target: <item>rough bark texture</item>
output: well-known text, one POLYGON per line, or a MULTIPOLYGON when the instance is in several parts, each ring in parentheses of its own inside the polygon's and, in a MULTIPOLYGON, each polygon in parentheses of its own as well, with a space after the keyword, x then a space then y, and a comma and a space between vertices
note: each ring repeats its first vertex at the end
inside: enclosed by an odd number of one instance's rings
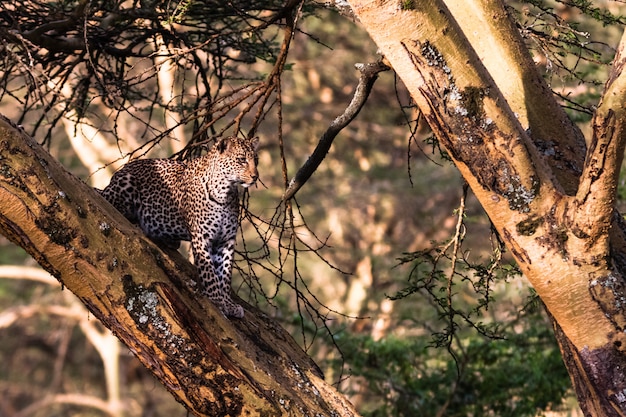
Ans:
POLYGON ((531 62, 520 37, 507 17, 503 3, 477 0, 462 2, 444 0, 400 3, 396 1, 349 0, 352 9, 409 90, 438 139, 470 185, 520 267, 536 290, 558 326, 559 340, 583 409, 589 415, 626 415, 625 341, 626 315, 624 268, 624 234, 621 219, 614 210, 616 183, 625 143, 623 120, 626 94, 622 52, 618 53, 602 102, 594 119, 594 135, 586 155, 581 135, 560 109, 531 62), (477 24, 486 30, 476 31, 477 24), (486 57, 490 53, 499 58, 486 57))
POLYGON ((115 334, 195 416, 357 415, 351 404, 324 381, 319 369, 283 329, 262 313, 249 306, 242 320, 228 320, 209 302, 196 295, 190 285, 195 273, 194 267, 176 252, 163 253, 88 186, 68 173, 31 138, 0 116, 0 232, 32 255, 34 259, 71 291, 115 334))

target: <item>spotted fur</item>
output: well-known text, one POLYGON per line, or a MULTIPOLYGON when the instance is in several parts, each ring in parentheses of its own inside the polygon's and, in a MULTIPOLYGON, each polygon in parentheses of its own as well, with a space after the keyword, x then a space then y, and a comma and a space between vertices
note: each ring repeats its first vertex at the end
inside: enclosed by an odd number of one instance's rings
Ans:
POLYGON ((100 193, 131 222, 138 224, 145 234, 160 245, 178 249, 181 240, 190 241, 199 277, 199 286, 202 292, 218 306, 225 315, 241 318, 244 314, 243 308, 231 300, 231 274, 239 214, 238 185, 248 187, 254 184, 258 177, 256 152, 258 145, 258 137, 251 140, 230 137, 219 140, 207 154, 199 158, 184 162, 167 159, 148 159, 132 161, 114 174, 109 185, 100 193))

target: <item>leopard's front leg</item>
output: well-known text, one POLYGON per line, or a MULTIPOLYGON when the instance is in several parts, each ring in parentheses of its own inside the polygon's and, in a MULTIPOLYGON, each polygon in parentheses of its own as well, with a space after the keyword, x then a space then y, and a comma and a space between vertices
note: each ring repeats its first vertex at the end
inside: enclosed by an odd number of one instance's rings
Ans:
POLYGON ((233 239, 228 241, 215 244, 212 245, 211 257, 219 286, 219 292, 223 298, 221 302, 222 308, 226 315, 241 318, 245 315, 242 307, 234 302, 231 297, 231 287, 232 267, 234 258, 235 240, 233 239))
POLYGON ((207 296, 212 302, 216 304, 225 315, 240 318, 244 317, 244 309, 233 301, 230 294, 231 288, 231 275, 235 241, 218 242, 207 239, 208 236, 202 236, 205 238, 192 237, 192 247, 195 263, 198 270, 199 278, 198 282, 201 293, 207 296))

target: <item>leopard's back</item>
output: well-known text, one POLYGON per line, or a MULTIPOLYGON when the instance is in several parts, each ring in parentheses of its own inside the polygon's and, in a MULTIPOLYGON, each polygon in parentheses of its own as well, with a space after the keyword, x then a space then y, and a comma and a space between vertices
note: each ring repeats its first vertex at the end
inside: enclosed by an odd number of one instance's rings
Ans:
POLYGON ((110 183, 101 193, 113 206, 132 222, 139 225, 146 235, 153 240, 171 247, 177 247, 181 240, 190 240, 190 236, 181 207, 184 199, 183 181, 186 163, 168 159, 144 159, 131 161, 113 175, 110 183))

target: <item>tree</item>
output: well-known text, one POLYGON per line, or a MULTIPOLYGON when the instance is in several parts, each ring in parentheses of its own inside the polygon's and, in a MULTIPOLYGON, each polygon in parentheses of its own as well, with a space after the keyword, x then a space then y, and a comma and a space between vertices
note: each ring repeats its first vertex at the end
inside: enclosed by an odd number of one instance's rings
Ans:
POLYGON ((116 211, 101 201, 94 190, 62 169, 54 159, 21 130, 4 119, 0 123, 2 172, 0 229, 5 236, 27 250, 38 262, 81 300, 96 317, 133 351, 182 404, 196 415, 261 415, 306 414, 312 411, 328 414, 357 415, 348 401, 323 379, 319 369, 295 343, 290 335, 259 311, 248 310, 246 321, 229 321, 209 302, 197 304, 190 285, 194 272, 189 263, 176 252, 165 254, 139 233, 116 211))
POLYGON ((593 136, 587 149, 582 135, 567 117, 536 69, 518 31, 508 16, 504 4, 493 2, 451 2, 446 1, 385 3, 356 0, 348 3, 403 81, 435 134, 477 196, 500 235, 553 317, 556 334, 585 415, 625 415, 626 409, 624 398, 626 357, 623 352, 624 310, 624 222, 615 209, 616 187, 625 144, 624 111, 626 75, 623 71, 626 37, 621 39, 602 98, 593 118, 593 136), (474 30, 477 21, 482 25, 480 31, 474 30))

